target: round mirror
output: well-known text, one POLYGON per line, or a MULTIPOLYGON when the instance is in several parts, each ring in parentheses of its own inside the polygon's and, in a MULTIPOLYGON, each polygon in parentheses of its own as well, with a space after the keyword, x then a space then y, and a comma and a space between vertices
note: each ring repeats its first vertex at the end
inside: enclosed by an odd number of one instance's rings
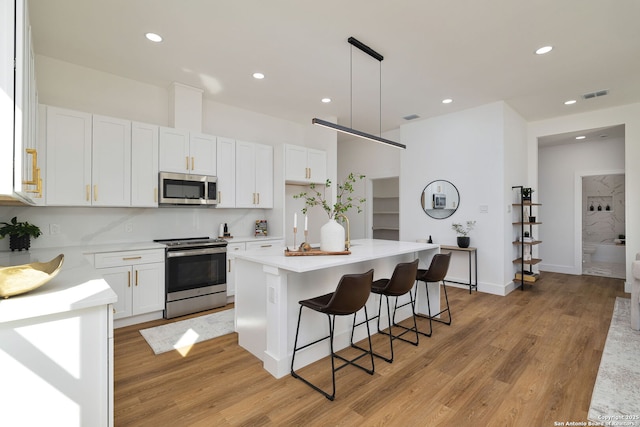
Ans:
POLYGON ((450 217, 458 208, 460 199, 458 190, 453 184, 445 180, 436 180, 427 185, 422 192, 421 197, 421 205, 425 213, 432 218, 437 219, 444 219, 450 217))

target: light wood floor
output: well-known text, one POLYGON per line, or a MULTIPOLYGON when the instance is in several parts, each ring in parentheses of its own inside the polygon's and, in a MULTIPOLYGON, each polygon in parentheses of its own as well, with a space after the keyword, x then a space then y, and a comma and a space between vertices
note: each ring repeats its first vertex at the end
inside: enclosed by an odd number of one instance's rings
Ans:
MULTIPOLYGON (((237 334, 232 334, 198 344, 183 358, 177 351, 155 356, 137 330, 167 321, 156 321, 115 330, 115 426, 312 426, 553 426, 554 422, 586 421, 590 400, 616 297, 630 295, 623 293, 623 280, 544 273, 542 281, 502 297, 448 287, 453 316, 452 326, 436 324, 432 338, 422 338, 418 347, 395 341, 396 359, 391 365, 376 358, 376 373, 372 376, 349 366, 337 372, 337 399, 332 403, 298 380, 288 376, 277 381, 263 369, 260 361, 237 345, 237 334)), ((312 377, 330 378, 328 359, 305 368, 302 373, 312 377)), ((387 342, 377 338, 373 345, 382 351, 387 342)))

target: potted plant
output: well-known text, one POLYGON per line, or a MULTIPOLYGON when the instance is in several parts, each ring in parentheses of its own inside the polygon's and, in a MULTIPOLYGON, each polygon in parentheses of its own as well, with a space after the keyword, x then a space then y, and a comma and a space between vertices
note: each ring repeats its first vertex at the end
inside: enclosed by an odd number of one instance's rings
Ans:
POLYGON ((533 188, 523 187, 521 193, 523 202, 524 201, 531 201, 532 195, 532 194, 535 190, 531 189, 533 188))
POLYGON ((460 223, 453 223, 452 228, 457 234, 457 243, 460 248, 468 248, 470 244, 470 237, 468 237, 469 232, 474 228, 476 221, 466 221, 466 224, 464 225, 460 223))
POLYGON ((17 217, 13 217, 10 222, 4 222, 0 223, 0 238, 3 238, 7 235, 11 236, 9 244, 11 250, 28 250, 30 247, 30 237, 36 238, 39 237, 42 233, 39 227, 28 222, 18 222, 17 217))
MULTIPOLYGON (((348 223, 345 215, 351 208, 356 208, 358 213, 362 212, 361 205, 367 200, 363 198, 353 198, 352 194, 354 190, 353 184, 358 180, 364 179, 365 175, 356 175, 350 172, 345 181, 337 186, 336 202, 332 205, 327 200, 324 193, 322 193, 316 189, 316 183, 309 184, 310 192, 303 192, 293 195, 294 199, 304 199, 306 205, 302 210, 303 215, 307 213, 308 208, 316 206, 321 206, 328 215, 329 222, 322 226, 321 231, 321 245, 320 249, 324 251, 342 251, 345 247, 344 228, 335 221, 339 218, 344 219, 348 223)), ((328 178, 325 183, 325 190, 331 186, 331 182, 328 178)))

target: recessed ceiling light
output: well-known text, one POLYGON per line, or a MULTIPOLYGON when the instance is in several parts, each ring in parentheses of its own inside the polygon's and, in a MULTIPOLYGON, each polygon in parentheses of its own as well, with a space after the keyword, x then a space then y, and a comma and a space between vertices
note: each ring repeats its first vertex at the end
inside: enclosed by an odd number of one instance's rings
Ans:
POLYGON ((576 103, 578 101, 574 100, 568 100, 563 103, 566 105, 571 105, 576 103))
POLYGON ((449 98, 445 99, 443 99, 442 102, 444 104, 448 104, 453 102, 453 100, 449 98))
POLYGON ((162 41, 163 40, 161 36, 155 33, 152 33, 150 32, 145 34, 145 37, 149 40, 157 43, 162 41))
POLYGON ((253 74, 253 77, 256 79, 264 79, 265 75, 262 73, 257 72, 253 74))
POLYGON ((586 139, 586 136, 578 136, 574 139, 579 140, 586 139))
POLYGON ((535 51, 536 54, 541 55, 545 54, 553 50, 553 47, 551 46, 543 46, 545 47, 541 47, 535 51))
POLYGON ((329 98, 322 98, 321 102, 322 101, 324 103, 330 103, 331 101, 331 99, 329 98))

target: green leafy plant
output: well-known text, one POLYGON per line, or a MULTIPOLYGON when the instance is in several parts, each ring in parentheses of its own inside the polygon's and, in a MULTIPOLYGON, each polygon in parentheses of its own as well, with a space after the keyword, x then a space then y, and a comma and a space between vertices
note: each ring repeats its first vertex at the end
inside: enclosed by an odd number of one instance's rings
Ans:
POLYGON ((475 227, 476 221, 466 221, 466 225, 464 225, 460 223, 453 223, 452 225, 452 229, 460 236, 466 237, 473 228, 475 227))
MULTIPOLYGON (((302 210, 302 214, 306 214, 308 208, 316 206, 322 206, 330 219, 334 218, 338 214, 344 214, 352 208, 356 208, 358 213, 362 212, 361 205, 367 200, 364 198, 354 198, 350 195, 354 192, 353 184, 358 180, 365 178, 365 175, 356 175, 350 172, 345 181, 337 186, 337 192, 336 203, 332 205, 326 200, 325 195, 316 189, 316 184, 309 184, 310 192, 302 192, 293 196, 294 199, 305 199, 305 206, 302 210)), ((325 185, 325 189, 331 187, 331 181, 327 179, 325 185)))
POLYGON ((15 235, 19 237, 25 236, 29 236, 35 238, 39 237, 42 233, 39 227, 28 222, 18 222, 17 217, 13 217, 10 222, 4 222, 0 223, 0 238, 3 238, 7 235, 15 235))
POLYGON ((523 197, 526 198, 531 198, 532 193, 536 190, 531 189, 533 188, 524 187, 521 192, 523 197))

